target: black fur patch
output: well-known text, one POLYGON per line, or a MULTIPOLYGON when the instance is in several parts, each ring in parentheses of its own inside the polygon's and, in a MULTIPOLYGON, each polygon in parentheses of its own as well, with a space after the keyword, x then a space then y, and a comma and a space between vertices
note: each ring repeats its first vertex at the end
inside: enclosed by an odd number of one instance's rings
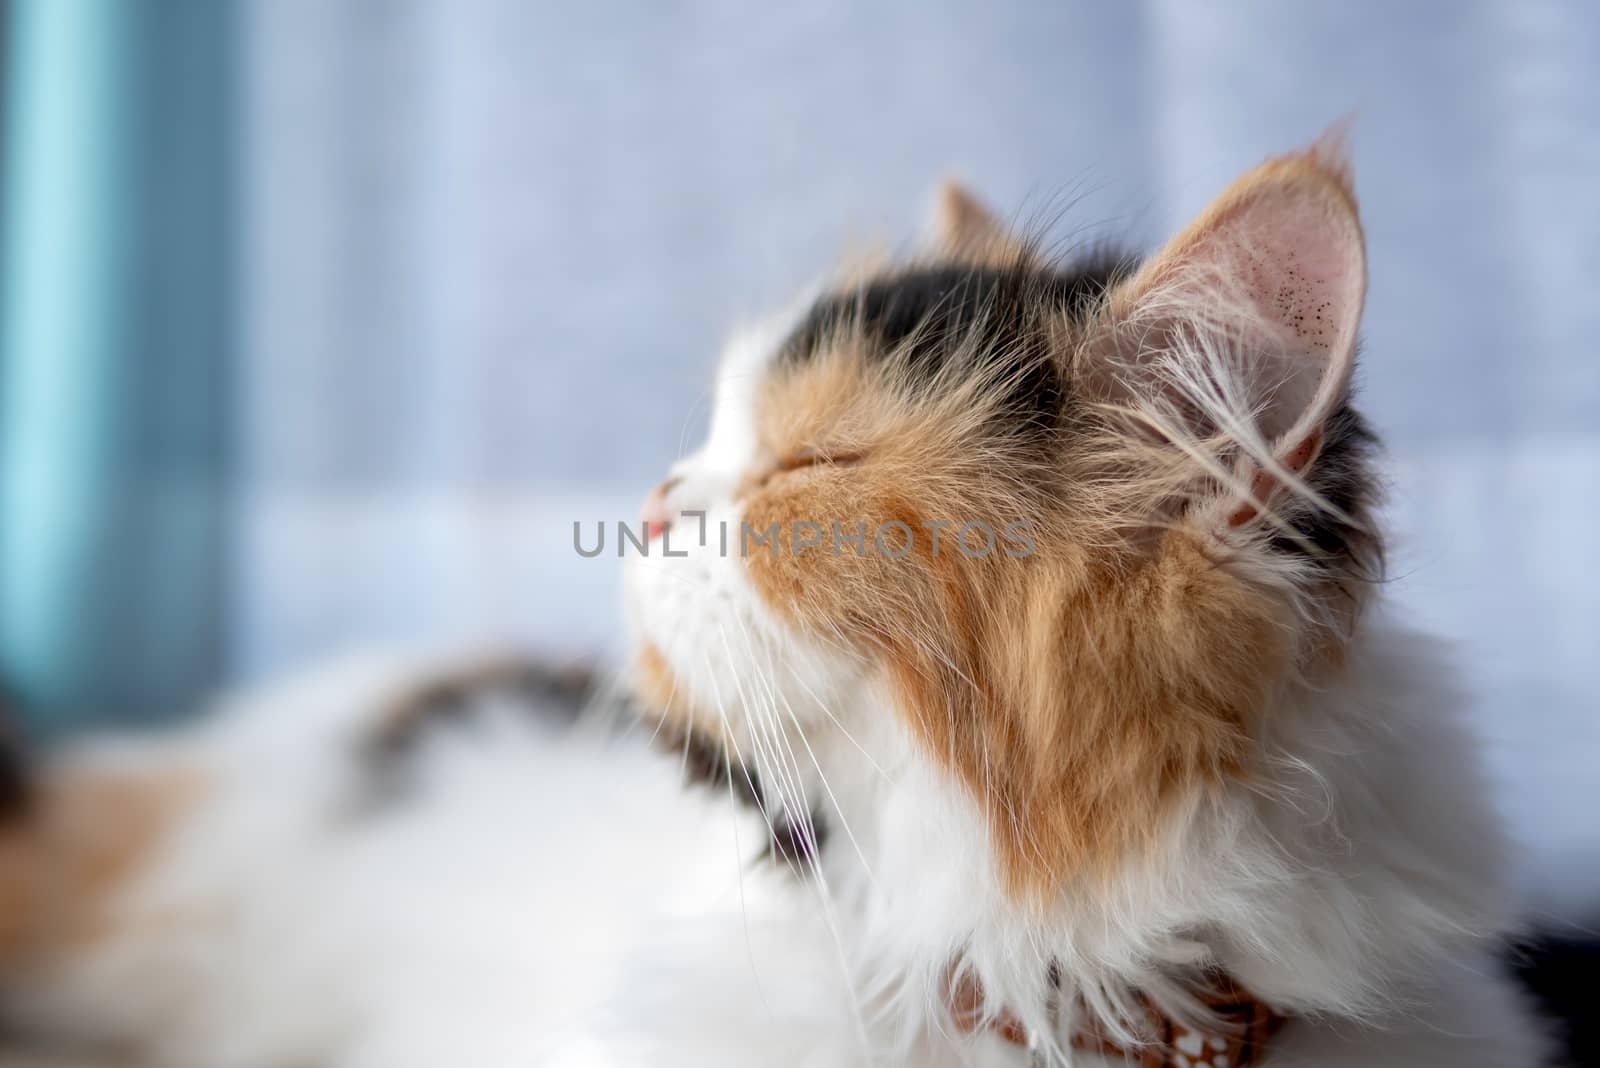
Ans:
POLYGON ((903 353, 912 372, 928 382, 962 352, 973 354, 972 370, 993 374, 1009 383, 1004 407, 1012 427, 1051 427, 1057 422, 1067 388, 1057 362, 1050 359, 1050 320, 1063 312, 1082 318, 1095 308, 1110 285, 1131 266, 1131 260, 1104 253, 1077 267, 1058 269, 1022 264, 1000 267, 947 264, 911 268, 870 282, 855 291, 827 296, 818 301, 786 341, 779 359, 792 364, 810 359, 840 332, 859 331, 875 343, 880 354, 903 353))
POLYGON ((1505 955, 1512 969, 1536 997, 1566 1048, 1564 1056, 1552 1055, 1551 1065, 1588 1066, 1600 1065, 1600 1020, 1593 1010, 1593 993, 1600 976, 1600 940, 1576 923, 1567 930, 1541 930, 1505 950, 1505 955))
POLYGON ((740 803, 760 813, 768 826, 769 838, 758 859, 771 859, 783 862, 799 876, 816 861, 828 837, 828 827, 820 812, 812 811, 803 821, 773 809, 766 800, 757 772, 745 763, 731 761, 724 747, 693 728, 662 725, 656 733, 657 745, 665 751, 680 757, 688 784, 708 787, 719 793, 731 792, 740 803))
POLYGON ((439 732, 463 728, 495 698, 505 699, 540 720, 571 723, 587 705, 595 690, 594 676, 583 667, 558 667, 530 661, 501 663, 443 675, 414 690, 384 712, 374 729, 361 739, 358 760, 361 783, 358 808, 365 813, 381 810, 411 793, 412 771, 416 754, 439 732))
POLYGON ((763 796, 756 773, 747 767, 734 765, 729 759, 725 749, 703 733, 691 727, 661 724, 655 730, 655 740, 658 748, 681 759, 686 784, 707 787, 720 792, 730 790, 740 803, 759 811, 763 808, 763 796))
POLYGON ((1372 512, 1378 488, 1372 472, 1372 460, 1379 442, 1364 418, 1347 402, 1341 405, 1325 424, 1323 445, 1307 474, 1308 483, 1333 509, 1309 506, 1290 518, 1293 535, 1281 531, 1270 542, 1275 551, 1305 557, 1337 582, 1373 582, 1381 580, 1383 571, 1382 547, 1374 530, 1372 512))
POLYGON ((817 860, 828 838, 828 825, 819 812, 814 811, 802 822, 782 815, 772 818, 769 839, 763 857, 782 861, 798 874, 802 874, 817 860))
POLYGON ((27 746, 7 704, 0 701, 0 825, 25 817, 31 807, 33 795, 32 769, 27 746))

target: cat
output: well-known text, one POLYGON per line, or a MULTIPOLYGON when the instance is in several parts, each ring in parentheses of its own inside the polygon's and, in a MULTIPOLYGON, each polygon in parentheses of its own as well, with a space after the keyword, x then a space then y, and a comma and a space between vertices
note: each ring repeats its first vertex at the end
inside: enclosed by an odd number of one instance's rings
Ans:
POLYGON ((904 262, 856 267, 728 342, 708 436, 644 501, 640 538, 624 564, 631 711, 567 722, 579 688, 481 668, 430 682, 407 664, 356 665, 260 698, 179 736, 87 744, 58 756, 0 843, 4 1010, 17 1029, 176 1068, 668 1065, 1087 1065, 1534 1068, 1547 1055, 1543 1030, 1494 956, 1515 915, 1503 878, 1510 858, 1443 657, 1384 606, 1374 438, 1350 398, 1367 265, 1350 168, 1332 138, 1251 169, 1143 264, 1105 253, 1062 264, 954 185, 940 192, 933 248, 904 262))

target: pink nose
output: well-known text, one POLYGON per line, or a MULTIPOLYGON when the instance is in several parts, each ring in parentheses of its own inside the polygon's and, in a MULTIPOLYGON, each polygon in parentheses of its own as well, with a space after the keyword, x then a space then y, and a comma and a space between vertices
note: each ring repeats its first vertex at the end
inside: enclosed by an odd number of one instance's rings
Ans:
POLYGON ((682 481, 676 477, 671 477, 660 483, 647 494, 641 506, 641 519, 647 541, 661 535, 670 524, 672 516, 668 501, 668 493, 682 481))

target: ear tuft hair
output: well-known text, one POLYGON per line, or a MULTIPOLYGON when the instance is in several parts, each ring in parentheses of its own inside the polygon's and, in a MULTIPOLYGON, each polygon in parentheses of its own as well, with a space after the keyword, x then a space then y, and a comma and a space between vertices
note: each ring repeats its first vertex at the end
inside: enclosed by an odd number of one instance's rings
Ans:
POLYGON ((1153 259, 1110 293, 1100 322, 1085 347, 1086 379, 1105 400, 1227 487, 1215 514, 1230 527, 1244 526, 1271 514, 1287 490, 1315 499, 1317 495, 1306 474, 1325 446, 1327 425, 1347 400, 1366 285, 1364 241, 1349 172, 1336 129, 1305 151, 1270 160, 1239 178, 1153 259))

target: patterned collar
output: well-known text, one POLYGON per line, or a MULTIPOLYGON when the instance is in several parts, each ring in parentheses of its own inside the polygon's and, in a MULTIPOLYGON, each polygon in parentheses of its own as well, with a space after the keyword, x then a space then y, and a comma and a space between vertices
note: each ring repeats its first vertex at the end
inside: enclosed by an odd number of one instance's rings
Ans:
MULTIPOLYGON (((1070 1044, 1076 1050, 1122 1059, 1141 1068, 1249 1068, 1262 1062, 1269 1040, 1282 1026, 1286 1018, 1226 976, 1214 976, 1195 996, 1216 1021, 1209 1029, 1197 1030, 1175 1020, 1157 1008, 1148 998, 1140 998, 1146 1040, 1125 1046, 1088 1019, 1071 1035, 1070 1044)), ((958 977, 952 972, 947 979, 946 1000, 955 1027, 967 1034, 987 1025, 1007 1041, 1030 1051, 1030 1064, 1045 1068, 1048 1054, 1014 1014, 1005 1010, 985 1023, 983 985, 969 973, 958 977)))

